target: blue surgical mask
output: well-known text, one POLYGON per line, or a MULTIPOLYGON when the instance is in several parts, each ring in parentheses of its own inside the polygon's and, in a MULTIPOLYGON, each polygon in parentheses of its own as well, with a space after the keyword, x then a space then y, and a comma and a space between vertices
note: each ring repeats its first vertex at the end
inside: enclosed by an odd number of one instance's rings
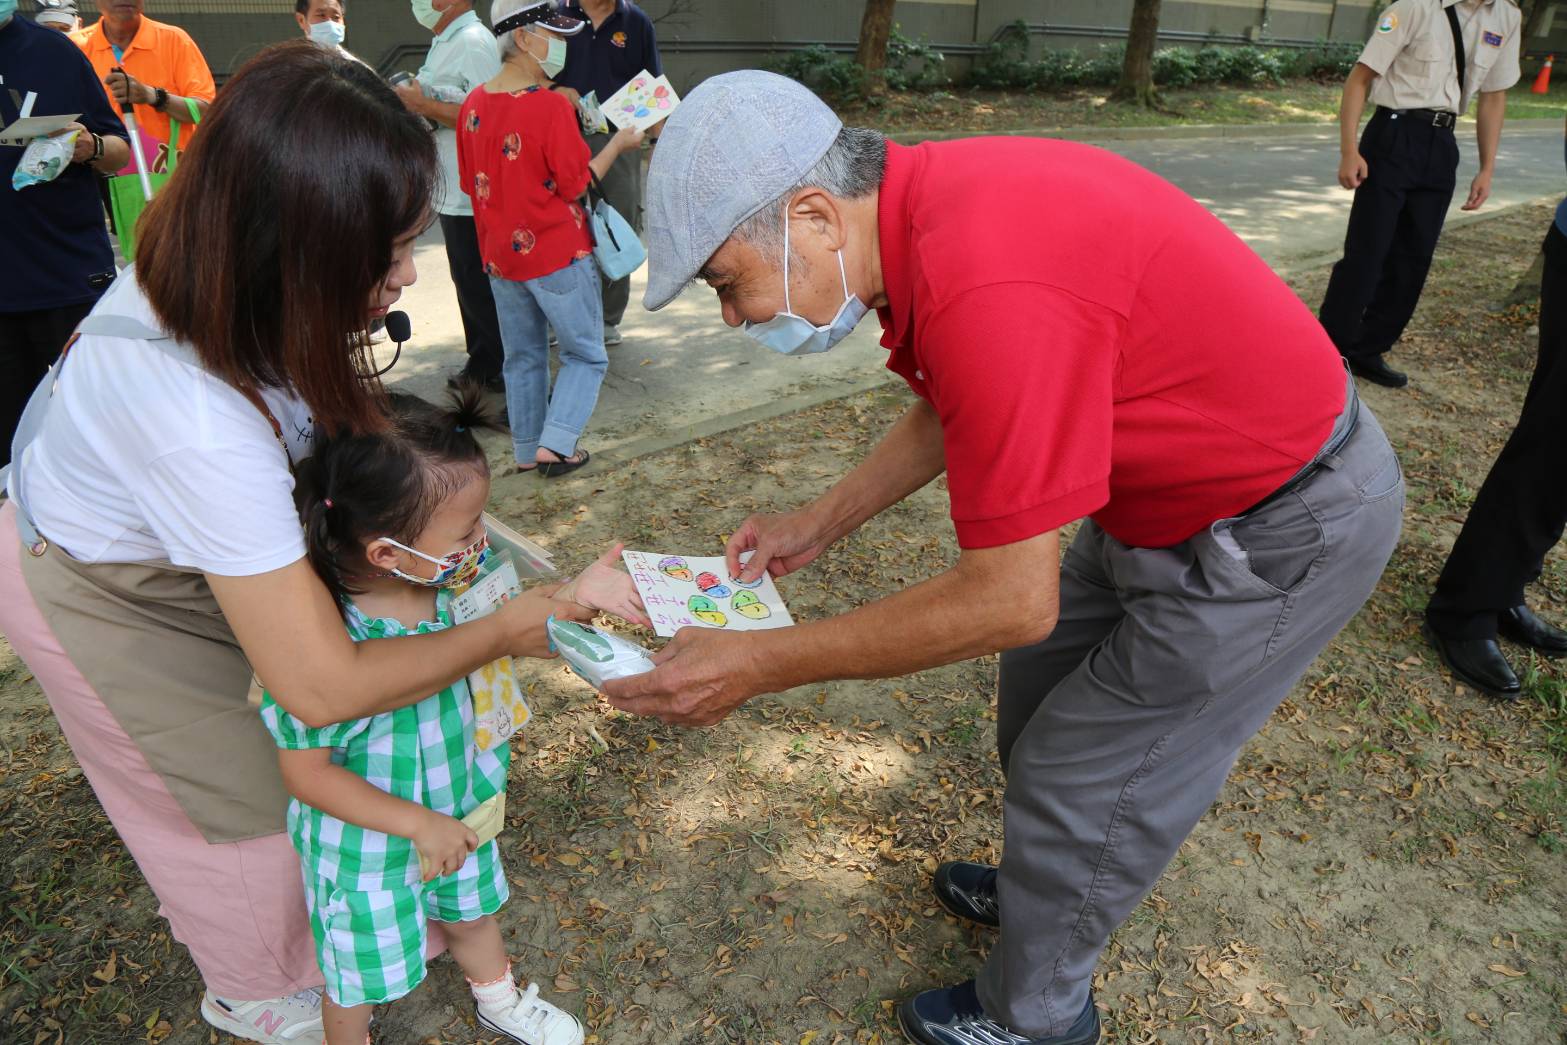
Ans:
POLYGON ((17 8, 17 0, 0 0, 0 23, 3 23, 13 16, 17 8))
POLYGON ((346 27, 344 23, 330 20, 310 24, 308 32, 309 38, 318 45, 328 49, 334 49, 342 46, 346 33, 346 27))
POLYGON ((411 0, 411 9, 414 17, 421 25, 433 32, 444 16, 444 12, 435 11, 431 0, 411 0))
POLYGON ((546 36, 547 53, 545 59, 536 59, 545 75, 553 80, 564 68, 566 63, 568 50, 566 44, 562 39, 546 36))
POLYGON ((857 297, 849 292, 842 252, 836 250, 845 299, 834 318, 828 325, 819 327, 803 317, 793 313, 789 293, 789 227, 786 219, 784 242, 784 275, 786 308, 772 319, 760 324, 745 323, 745 332, 766 347, 785 355, 804 355, 825 352, 841 342, 870 310, 857 297))

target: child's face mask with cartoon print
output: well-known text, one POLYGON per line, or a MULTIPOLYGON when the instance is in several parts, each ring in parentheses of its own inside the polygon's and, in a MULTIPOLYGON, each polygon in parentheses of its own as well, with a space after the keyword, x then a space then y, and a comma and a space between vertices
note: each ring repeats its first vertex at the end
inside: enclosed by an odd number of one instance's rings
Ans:
POLYGON ((389 571, 389 575, 411 584, 424 587, 449 588, 468 584, 477 576, 484 558, 488 551, 488 534, 482 534, 480 538, 468 546, 443 558, 435 558, 388 537, 379 538, 384 542, 435 565, 437 569, 432 577, 424 578, 395 569, 389 571))

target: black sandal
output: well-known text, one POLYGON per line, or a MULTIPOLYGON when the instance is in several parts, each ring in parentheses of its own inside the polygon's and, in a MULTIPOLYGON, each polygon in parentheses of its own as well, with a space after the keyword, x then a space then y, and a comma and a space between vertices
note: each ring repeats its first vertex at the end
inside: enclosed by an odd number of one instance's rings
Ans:
POLYGON ((539 462, 535 469, 540 476, 546 478, 554 478, 564 476, 588 464, 591 459, 591 454, 584 447, 578 450, 580 454, 580 460, 566 459, 550 462, 539 462))

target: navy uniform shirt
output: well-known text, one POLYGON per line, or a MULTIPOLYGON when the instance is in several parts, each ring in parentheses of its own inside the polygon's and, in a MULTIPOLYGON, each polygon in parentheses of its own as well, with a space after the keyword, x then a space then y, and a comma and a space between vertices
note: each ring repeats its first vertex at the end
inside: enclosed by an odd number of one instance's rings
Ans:
MULTIPOLYGON (((98 183, 99 175, 83 164, 70 163, 55 180, 16 190, 10 182, 24 148, 0 145, 0 299, 0 313, 34 311, 94 302, 103 288, 92 286, 91 277, 115 272, 98 183)), ((88 59, 69 37, 14 14, 0 31, 0 126, 14 122, 29 92, 37 93, 30 116, 80 114, 77 121, 102 137, 127 138, 126 129, 111 107, 88 59)))
POLYGON ((596 30, 577 1, 573 0, 562 9, 587 21, 582 30, 566 39, 568 50, 567 63, 557 82, 574 89, 582 96, 594 91, 601 105, 633 77, 645 69, 656 77, 661 71, 653 23, 646 13, 628 0, 617 0, 616 8, 596 30))

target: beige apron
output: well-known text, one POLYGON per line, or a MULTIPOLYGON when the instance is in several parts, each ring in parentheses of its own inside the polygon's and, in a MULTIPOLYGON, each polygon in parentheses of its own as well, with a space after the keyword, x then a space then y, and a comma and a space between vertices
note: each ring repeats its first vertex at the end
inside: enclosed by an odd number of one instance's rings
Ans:
MULTIPOLYGON (((284 831, 288 796, 281 779, 276 749, 251 698, 254 675, 201 572, 163 562, 91 564, 75 560, 37 531, 23 502, 14 497, 23 546, 22 572, 31 595, 71 661, 127 733, 197 829, 211 843, 239 841, 284 831)), ((131 318, 95 313, 83 321, 77 332, 141 339, 174 357, 199 365, 191 349, 131 318)), ((65 354, 31 397, 17 430, 10 469, 17 473, 16 492, 22 491, 21 475, 26 449, 41 430, 65 354)))
POLYGON ((202 574, 166 563, 80 563, 54 545, 45 544, 42 555, 22 554, 22 572, 33 599, 69 658, 127 733, 200 833, 211 843, 238 841, 284 831, 288 795, 280 777, 276 747, 249 699, 253 673, 202 574))

